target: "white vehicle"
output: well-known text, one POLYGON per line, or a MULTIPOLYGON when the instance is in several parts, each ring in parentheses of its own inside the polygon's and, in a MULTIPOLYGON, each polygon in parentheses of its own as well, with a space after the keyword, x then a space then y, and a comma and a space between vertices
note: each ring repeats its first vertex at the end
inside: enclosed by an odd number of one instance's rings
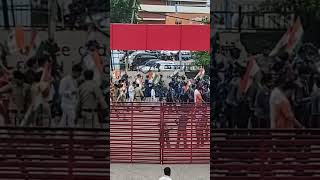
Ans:
POLYGON ((175 66, 176 64, 174 62, 170 61, 151 61, 147 63, 144 66, 140 67, 140 71, 141 71, 145 73, 147 73, 149 70, 154 71, 158 71, 158 65, 161 72, 162 71, 173 71, 175 70, 175 66))
POLYGON ((158 59, 152 59, 150 60, 143 65, 137 67, 138 70, 140 70, 145 67, 147 67, 145 66, 151 67, 155 66, 157 61, 161 61, 158 59))

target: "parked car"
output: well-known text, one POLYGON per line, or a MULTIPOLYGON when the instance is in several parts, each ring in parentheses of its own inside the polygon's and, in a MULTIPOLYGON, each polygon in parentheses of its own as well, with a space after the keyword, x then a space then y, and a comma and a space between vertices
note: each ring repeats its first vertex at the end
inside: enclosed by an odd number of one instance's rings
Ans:
POLYGON ((137 70, 142 70, 140 69, 146 66, 151 67, 155 66, 157 61, 161 61, 158 59, 151 59, 147 61, 142 65, 137 67, 137 70))
POLYGON ((142 53, 144 54, 140 54, 136 55, 134 59, 132 60, 131 67, 132 70, 137 70, 137 67, 143 65, 147 62, 152 59, 157 59, 157 56, 151 55, 152 54, 148 54, 142 53))

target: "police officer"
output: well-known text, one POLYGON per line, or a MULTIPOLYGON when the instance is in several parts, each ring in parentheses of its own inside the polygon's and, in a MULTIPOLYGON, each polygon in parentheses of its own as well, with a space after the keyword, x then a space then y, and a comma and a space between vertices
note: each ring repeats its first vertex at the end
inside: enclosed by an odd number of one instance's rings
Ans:
POLYGON ((102 94, 102 90, 100 89, 98 83, 93 80, 94 76, 94 72, 91 70, 86 70, 84 73, 84 77, 85 81, 79 88, 80 99, 81 115, 82 118, 79 119, 78 126, 86 128, 91 128, 89 127, 97 128, 101 127, 98 116, 98 106, 100 105, 102 109, 107 109, 107 105, 102 94))
POLYGON ((0 89, 0 94, 5 93, 9 93, 9 99, 10 97, 9 106, 9 120, 8 125, 18 124, 22 120, 25 108, 25 106, 27 103, 27 99, 30 95, 30 87, 28 84, 24 83, 24 75, 22 72, 18 71, 14 71, 13 74, 13 81, 0 89))

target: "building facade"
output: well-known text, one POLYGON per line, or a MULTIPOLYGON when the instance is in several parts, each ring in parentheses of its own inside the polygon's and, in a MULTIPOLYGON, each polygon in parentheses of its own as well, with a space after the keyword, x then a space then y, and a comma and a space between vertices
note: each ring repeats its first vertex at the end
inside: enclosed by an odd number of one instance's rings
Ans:
POLYGON ((293 14, 283 15, 275 12, 269 11, 264 12, 260 6, 262 2, 267 0, 214 0, 211 5, 212 9, 211 15, 213 19, 214 25, 217 29, 224 30, 248 31, 257 30, 284 30, 288 28, 292 24, 293 20, 293 14))
MULTIPOLYGON (((141 10, 139 12, 139 23, 144 24, 193 24, 198 23, 196 19, 200 19, 204 17, 209 17, 210 13, 210 1, 206 0, 141 0, 140 3, 141 10)), ((200 23, 201 19, 199 22, 200 23)))

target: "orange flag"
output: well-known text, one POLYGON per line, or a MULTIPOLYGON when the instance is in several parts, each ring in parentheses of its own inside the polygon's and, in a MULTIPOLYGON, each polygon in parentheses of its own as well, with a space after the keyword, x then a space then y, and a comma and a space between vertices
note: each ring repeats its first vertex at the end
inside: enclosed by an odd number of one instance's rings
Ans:
POLYGON ((250 86, 251 86, 254 76, 258 73, 260 69, 256 62, 255 58, 253 57, 251 57, 248 65, 247 66, 246 71, 244 75, 240 81, 240 89, 241 93, 246 93, 250 86))
POLYGON ((25 45, 25 38, 23 28, 21 26, 17 26, 15 29, 15 38, 17 47, 19 50, 24 49, 25 45))
POLYGON ((101 74, 103 71, 103 61, 99 54, 98 55, 98 50, 96 50, 94 51, 92 57, 93 55, 93 59, 95 63, 96 67, 101 74))

